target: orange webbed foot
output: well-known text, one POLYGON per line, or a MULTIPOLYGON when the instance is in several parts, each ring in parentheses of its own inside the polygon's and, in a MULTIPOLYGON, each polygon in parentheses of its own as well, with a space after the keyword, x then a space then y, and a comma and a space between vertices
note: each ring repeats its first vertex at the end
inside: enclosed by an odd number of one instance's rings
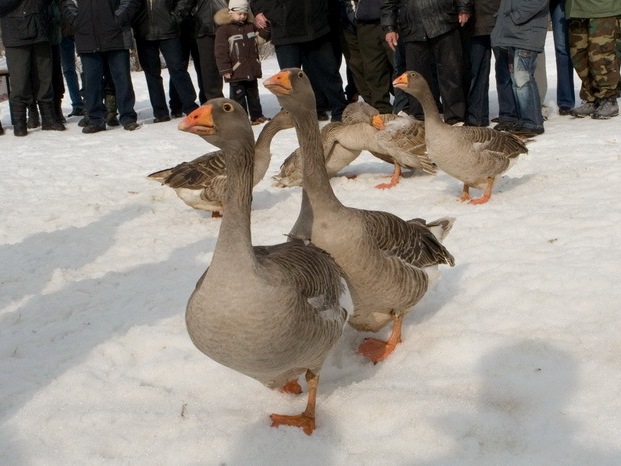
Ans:
POLYGON ((303 391, 297 379, 293 379, 281 387, 279 389, 280 392, 284 393, 288 393, 298 395, 302 393, 303 391))
POLYGON ((389 342, 373 338, 368 338, 358 347, 358 353, 368 358, 375 364, 387 358, 394 350, 396 346, 395 344, 390 344, 389 342))
POLYGON ((271 423, 271 427, 277 427, 284 425, 296 427, 300 427, 306 434, 310 436, 313 432, 315 428, 315 420, 314 416, 310 416, 304 413, 298 415, 288 415, 272 414, 270 415, 271 423))
POLYGON ((489 199, 489 197, 485 196, 481 196, 481 197, 474 199, 472 199, 469 203, 474 205, 487 203, 489 199))

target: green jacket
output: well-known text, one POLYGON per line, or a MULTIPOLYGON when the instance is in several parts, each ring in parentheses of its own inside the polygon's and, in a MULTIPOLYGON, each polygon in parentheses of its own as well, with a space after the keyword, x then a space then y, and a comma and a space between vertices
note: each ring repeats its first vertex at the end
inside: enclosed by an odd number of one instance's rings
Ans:
POLYGON ((593 18, 612 17, 621 15, 621 0, 566 0, 565 9, 565 14, 567 18, 593 18))

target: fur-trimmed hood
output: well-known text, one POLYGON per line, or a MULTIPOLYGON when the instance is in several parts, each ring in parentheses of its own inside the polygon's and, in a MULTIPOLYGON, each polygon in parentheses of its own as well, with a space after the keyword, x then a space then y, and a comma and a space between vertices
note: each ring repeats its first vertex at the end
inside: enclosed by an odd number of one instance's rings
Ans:
MULTIPOLYGON (((229 16, 229 11, 228 6, 227 8, 223 8, 217 11, 214 16, 214 21, 218 26, 232 23, 232 19, 230 15, 229 16)), ((254 16, 252 11, 248 11, 248 17, 247 21, 254 24, 254 16)))

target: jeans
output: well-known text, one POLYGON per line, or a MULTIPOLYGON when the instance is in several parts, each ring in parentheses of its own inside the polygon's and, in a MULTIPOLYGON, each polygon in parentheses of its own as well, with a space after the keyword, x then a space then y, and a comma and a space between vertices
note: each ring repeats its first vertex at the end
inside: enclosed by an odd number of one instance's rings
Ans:
POLYGON ((131 79, 129 57, 129 51, 126 49, 112 51, 89 53, 82 53, 81 57, 84 76, 85 103, 89 119, 93 125, 104 126, 107 114, 107 109, 103 102, 104 94, 103 84, 104 68, 104 62, 108 63, 116 94, 116 103, 119 113, 119 120, 122 125, 137 121, 137 115, 134 109, 135 101, 135 95, 131 79))
POLYGON ((307 74, 316 96, 321 91, 327 99, 330 107, 332 121, 340 121, 343 110, 347 104, 344 93, 342 80, 339 69, 339 61, 335 55, 329 34, 312 41, 282 45, 276 45, 275 49, 279 68, 301 67, 307 74))
POLYGON ((574 77, 574 70, 571 59, 569 46, 568 27, 565 15, 565 0, 550 0, 550 7, 556 63, 557 75, 557 106, 573 108, 575 104, 574 77))
POLYGON ((519 117, 519 122, 522 127, 526 129, 543 129, 543 117, 541 111, 541 103, 537 84, 534 78, 534 75, 538 53, 534 51, 512 48, 508 50, 509 62, 509 66, 513 88, 513 92, 519 117))
POLYGON ((64 36, 61 41, 60 48, 62 71, 66 82, 73 109, 83 108, 84 106, 79 92, 80 88, 76 71, 75 54, 75 45, 74 36, 64 36))
POLYGON ((495 67, 496 83, 499 107, 499 121, 503 123, 518 123, 519 117, 512 86, 511 75, 509 69, 509 56, 507 50, 502 49, 495 47, 493 51, 495 58, 495 67))
POLYGON ((170 116, 161 74, 160 51, 167 65, 170 77, 182 103, 182 110, 186 115, 198 107, 196 103, 196 92, 184 62, 180 39, 178 37, 162 40, 152 40, 136 39, 136 46, 140 63, 144 72, 154 117, 159 118, 170 116))
POLYGON ((468 78, 469 84, 465 122, 468 124, 476 126, 489 126, 489 79, 491 67, 491 44, 489 35, 481 35, 468 38, 465 42, 465 48, 468 55, 470 67, 470 74, 468 78))

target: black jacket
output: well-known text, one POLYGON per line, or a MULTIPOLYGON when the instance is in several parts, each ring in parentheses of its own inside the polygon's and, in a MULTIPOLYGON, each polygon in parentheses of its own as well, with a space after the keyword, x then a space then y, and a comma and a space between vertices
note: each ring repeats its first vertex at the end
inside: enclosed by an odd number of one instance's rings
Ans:
POLYGON ((77 53, 91 53, 115 50, 130 49, 133 44, 131 28, 131 23, 140 8, 140 0, 62 0, 62 13, 70 24, 74 28, 77 53))
POLYGON ((190 15, 194 0, 141 0, 141 7, 132 24, 135 36, 138 38, 149 40, 158 40, 167 39, 179 36, 180 32, 179 25, 190 15))
POLYGON ((31 45, 50 41, 52 29, 52 21, 49 9, 52 0, 0 0, 0 26, 2 30, 2 39, 5 47, 15 47, 31 45))
POLYGON ((442 35, 459 26, 458 13, 462 12, 471 13, 472 7, 472 0, 386 0, 381 11, 381 25, 385 32, 398 31, 401 40, 405 42, 412 41, 422 41, 442 35))
POLYGON ((251 11, 256 15, 263 13, 271 25, 271 42, 275 45, 285 45, 311 41, 330 33, 328 0, 250 0, 251 11))
POLYGON ((216 24, 214 20, 214 15, 223 8, 227 8, 228 3, 227 0, 195 0, 195 4, 193 9, 191 18, 194 25, 195 37, 198 38, 209 36, 215 36, 216 32, 216 24))

